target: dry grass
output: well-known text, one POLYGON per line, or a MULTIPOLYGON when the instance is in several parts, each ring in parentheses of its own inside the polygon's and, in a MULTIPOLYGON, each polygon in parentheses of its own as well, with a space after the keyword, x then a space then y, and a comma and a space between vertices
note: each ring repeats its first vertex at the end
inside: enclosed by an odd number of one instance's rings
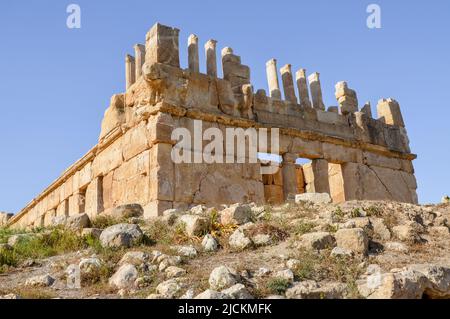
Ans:
POLYGON ((248 236, 253 237, 257 235, 269 235, 274 242, 276 242, 283 241, 289 237, 289 234, 285 231, 277 227, 270 223, 266 222, 261 222, 263 223, 254 224, 253 226, 243 232, 248 236))
POLYGON ((319 252, 313 252, 305 250, 299 250, 294 257, 300 261, 299 265, 293 270, 297 280, 314 280, 318 282, 325 280, 331 280, 347 284, 349 295, 353 298, 359 297, 357 290, 356 281, 363 271, 358 266, 358 261, 349 257, 331 257, 329 249, 319 252))

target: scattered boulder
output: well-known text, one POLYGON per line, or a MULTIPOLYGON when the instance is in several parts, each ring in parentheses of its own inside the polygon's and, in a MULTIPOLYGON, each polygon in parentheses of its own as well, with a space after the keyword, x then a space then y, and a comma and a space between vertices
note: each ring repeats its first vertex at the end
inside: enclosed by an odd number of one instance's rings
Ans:
POLYGON ((101 233, 100 238, 101 243, 103 247, 130 247, 142 240, 143 234, 139 226, 134 224, 117 224, 107 228, 101 233))
POLYGON ((215 291, 216 290, 207 289, 207 290, 197 295, 194 299, 205 299, 203 300, 210 299, 228 299, 229 297, 229 296, 221 292, 215 291))
POLYGON ((366 234, 363 229, 359 228, 354 228, 352 229, 341 229, 337 231, 335 235, 337 246, 343 248, 351 250, 356 253, 358 253, 366 255, 368 252, 369 240, 366 234))
POLYGON ((220 292, 228 296, 232 299, 252 299, 254 298, 243 284, 237 284, 230 287, 220 292))
POLYGON ((196 205, 189 210, 191 214, 198 215, 202 215, 209 209, 206 206, 202 205, 196 205))
POLYGON ((141 289, 147 287, 152 283, 153 279, 151 276, 142 276, 137 278, 134 283, 134 287, 141 289))
POLYGON ((319 284, 314 281, 308 280, 297 283, 286 291, 286 297, 290 299, 343 299, 346 291, 346 285, 341 283, 329 283, 319 284))
POLYGON ((269 275, 272 271, 269 269, 264 267, 260 267, 254 274, 255 277, 263 277, 269 275))
POLYGON ((140 267, 144 264, 150 261, 150 257, 146 252, 138 251, 130 251, 126 253, 125 253, 119 262, 119 265, 128 264, 134 265, 136 267, 140 267))
POLYGON ((176 209, 167 209, 169 210, 165 210, 162 215, 162 220, 166 222, 169 225, 174 225, 178 218, 182 213, 180 210, 176 209))
POLYGON ((369 238, 372 238, 374 233, 374 228, 371 221, 368 217, 355 217, 357 218, 352 218, 350 221, 354 222, 355 227, 352 228, 362 228, 369 238))
POLYGON ((165 269, 165 274, 167 278, 174 278, 183 276, 187 273, 185 269, 178 267, 174 266, 170 266, 165 269))
POLYGON ((71 230, 74 231, 80 231, 84 228, 88 228, 89 227, 91 223, 88 215, 84 213, 80 213, 82 214, 78 214, 70 216, 66 219, 65 226, 66 228, 71 230))
POLYGON ((221 266, 214 268, 210 275, 209 280, 210 288, 214 290, 221 290, 229 287, 238 283, 238 275, 235 270, 225 266, 221 266))
POLYGON ((327 193, 306 193, 302 194, 297 194, 295 197, 295 203, 307 202, 311 202, 315 204, 328 204, 332 202, 332 200, 329 194, 327 193))
POLYGON ((377 218, 371 217, 370 220, 373 227, 373 229, 374 237, 378 238, 384 241, 390 240, 391 238, 391 233, 389 229, 382 218, 377 218))
POLYGON ((133 286, 138 276, 138 272, 135 266, 130 264, 124 264, 119 268, 109 280, 109 285, 113 287, 118 289, 122 289, 129 288, 133 286))
POLYGON ((256 246, 266 246, 272 244, 272 239, 270 235, 266 234, 258 234, 252 237, 251 238, 251 239, 256 246))
POLYGON ((4 212, 0 212, 0 226, 6 225, 8 221, 13 215, 13 214, 8 213, 4 212))
POLYGON ((185 231, 188 236, 200 236, 206 232, 208 228, 208 219, 204 217, 196 215, 191 215, 185 214, 187 215, 183 215, 179 218, 179 222, 184 223, 185 227, 185 231))
POLYGON ((251 239, 247 237, 242 229, 236 229, 233 233, 229 238, 229 244, 232 249, 239 250, 243 250, 249 248, 253 246, 253 243, 251 239))
POLYGON ((331 254, 329 254, 333 257, 351 257, 353 256, 353 252, 352 250, 340 247, 335 247, 331 252, 331 254))
POLYGON ((46 275, 35 276, 30 278, 26 280, 25 284, 26 286, 35 287, 48 287, 52 285, 55 281, 55 279, 51 276, 48 274, 44 274, 46 275))
POLYGON ((174 298, 177 293, 182 289, 182 287, 178 282, 176 279, 170 279, 161 283, 156 287, 156 291, 157 293, 165 298, 174 298))
POLYGON ((159 267, 159 271, 163 271, 170 266, 175 266, 180 264, 182 260, 180 256, 170 256, 164 255, 163 258, 159 259, 160 260, 159 267))
POLYGON ((410 224, 399 225, 392 228, 393 233, 396 238, 402 241, 413 242, 420 240, 420 238, 417 227, 416 227, 415 223, 408 223, 410 224))
POLYGON ((191 245, 189 246, 180 246, 172 247, 172 249, 176 250, 179 255, 186 257, 193 258, 197 256, 197 250, 191 245))
POLYGON ((102 265, 102 263, 100 259, 95 257, 90 257, 92 258, 82 258, 79 263, 79 268, 82 273, 91 273, 99 269, 102 265))
POLYGON ((303 234, 300 239, 300 246, 306 249, 315 250, 321 250, 331 248, 335 246, 336 244, 335 238, 329 233, 327 232, 315 232, 311 233, 303 234))
POLYGON ((218 249, 218 243, 216 239, 210 234, 208 234, 204 236, 204 237, 201 244, 203 248, 204 251, 209 252, 217 251, 218 249))
POLYGON ((20 267, 24 268, 37 267, 42 267, 42 264, 36 260, 31 258, 29 258, 27 259, 21 263, 20 262, 20 267))
POLYGON ((111 214, 114 218, 121 219, 143 216, 144 212, 144 210, 140 204, 126 204, 124 205, 118 206, 113 209, 111 213, 111 214))
POLYGON ((194 293, 194 289, 191 288, 187 290, 186 291, 179 299, 193 299, 195 295, 194 293))
POLYGON ((423 264, 411 265, 395 272, 383 273, 384 274, 376 273, 371 275, 364 279, 357 281, 359 291, 362 296, 369 299, 410 299, 435 298, 437 299, 450 298, 450 268, 442 267, 435 265, 423 264))
POLYGON ((223 225, 235 224, 236 225, 241 225, 252 221, 254 217, 250 206, 245 204, 238 204, 240 203, 229 206, 220 212, 220 220, 223 225))

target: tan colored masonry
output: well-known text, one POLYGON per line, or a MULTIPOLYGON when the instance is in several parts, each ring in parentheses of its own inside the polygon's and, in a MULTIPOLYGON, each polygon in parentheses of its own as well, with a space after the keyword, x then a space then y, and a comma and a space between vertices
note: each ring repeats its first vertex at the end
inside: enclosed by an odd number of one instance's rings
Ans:
POLYGON ((145 217, 158 216, 166 209, 175 208, 184 209, 196 204, 215 205, 249 201, 258 203, 283 201, 291 194, 305 192, 329 192, 335 202, 357 199, 391 200, 417 203, 416 184, 412 162, 417 156, 410 152, 407 134, 398 103, 392 99, 381 99, 377 107, 379 119, 373 119, 368 105, 359 112, 356 92, 348 87, 347 82, 338 82, 335 94, 339 105, 325 110, 318 72, 309 76, 310 94, 305 86, 306 74, 304 69, 297 70, 298 100, 293 85, 291 65, 284 65, 280 71, 286 100, 282 100, 275 58, 267 63, 270 97, 263 90, 253 91, 250 79, 250 68, 240 63, 241 59, 228 46, 222 50, 223 79, 217 78, 215 40, 207 41, 206 51, 209 74, 198 73, 198 37, 191 35, 188 42, 188 69, 181 69, 179 60, 178 29, 157 24, 148 31, 145 45, 135 45, 136 58, 126 55, 126 93, 114 95, 103 119, 99 143, 70 167, 46 189, 8 222, 12 227, 21 228, 51 225, 52 217, 86 212, 90 217, 109 213, 114 206, 131 203, 140 203, 144 208, 145 217), (260 164, 174 164, 169 157, 175 141, 171 140, 171 132, 178 127, 192 128, 193 120, 203 120, 204 128, 215 127, 224 130, 228 127, 280 128, 280 154, 283 159, 279 172, 272 176, 261 176, 260 164), (301 166, 294 163, 298 157, 311 159, 312 163, 301 166))

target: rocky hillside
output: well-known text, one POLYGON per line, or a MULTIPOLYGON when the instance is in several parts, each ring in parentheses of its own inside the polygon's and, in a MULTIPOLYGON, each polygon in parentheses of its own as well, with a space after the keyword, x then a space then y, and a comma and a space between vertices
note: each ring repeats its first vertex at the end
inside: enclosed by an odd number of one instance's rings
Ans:
POLYGON ((339 205, 331 204, 328 194, 304 194, 297 196, 294 202, 279 206, 258 206, 251 204, 237 204, 226 207, 212 208, 197 206, 186 212, 174 210, 166 211, 163 217, 152 220, 143 220, 141 207, 135 204, 117 207, 111 216, 101 216, 91 221, 86 214, 54 219, 52 228, 24 231, 0 230, 0 297, 10 298, 248 298, 450 298, 450 234, 449 230, 450 204, 422 206, 389 202, 349 202, 339 205))

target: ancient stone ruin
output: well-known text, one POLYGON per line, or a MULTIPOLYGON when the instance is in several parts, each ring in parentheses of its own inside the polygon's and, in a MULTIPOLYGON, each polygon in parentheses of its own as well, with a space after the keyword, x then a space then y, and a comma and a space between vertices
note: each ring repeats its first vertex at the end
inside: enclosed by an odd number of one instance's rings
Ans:
MULTIPOLYGON (((329 193, 334 202, 362 199, 371 200, 388 200, 417 203, 416 184, 412 162, 416 157, 410 150, 408 138, 399 105, 394 99, 381 99, 377 106, 378 118, 373 118, 370 103, 359 109, 357 95, 345 82, 337 82, 335 94, 338 106, 324 107, 319 72, 308 75, 303 68, 295 72, 295 79, 290 63, 278 69, 276 59, 269 60, 266 65, 269 90, 254 90, 251 84, 250 69, 230 47, 223 48, 220 54, 223 78, 218 78, 217 41, 209 40, 205 43, 206 74, 200 72, 198 36, 190 35, 187 41, 188 63, 187 69, 180 66, 179 29, 157 24, 147 33, 145 45, 137 44, 134 48, 134 56, 127 55, 125 61, 126 92, 113 96, 102 121, 99 142, 20 212, 8 221, 9 225, 20 228, 49 225, 54 216, 67 216, 84 212, 92 218, 100 214, 106 214, 119 205, 134 203, 142 205, 145 217, 159 216, 167 209, 176 208, 183 209, 195 204, 216 205, 240 202, 277 203, 284 201, 292 194, 308 192, 329 193), (213 127, 223 132, 227 128, 265 128, 270 132, 278 127, 280 140, 278 152, 282 160, 276 174, 262 174, 261 166, 269 165, 265 162, 209 163, 174 163, 171 159, 171 150, 177 142, 171 138, 174 128, 185 128, 194 135, 194 123, 200 119, 204 130, 213 127), (310 163, 302 165, 296 163, 298 158, 309 159, 310 163)), ((192 140, 192 153, 199 152, 199 144, 192 140)), ((201 141, 200 150, 209 141, 201 141)), ((259 152, 274 151, 267 149, 259 152)))

